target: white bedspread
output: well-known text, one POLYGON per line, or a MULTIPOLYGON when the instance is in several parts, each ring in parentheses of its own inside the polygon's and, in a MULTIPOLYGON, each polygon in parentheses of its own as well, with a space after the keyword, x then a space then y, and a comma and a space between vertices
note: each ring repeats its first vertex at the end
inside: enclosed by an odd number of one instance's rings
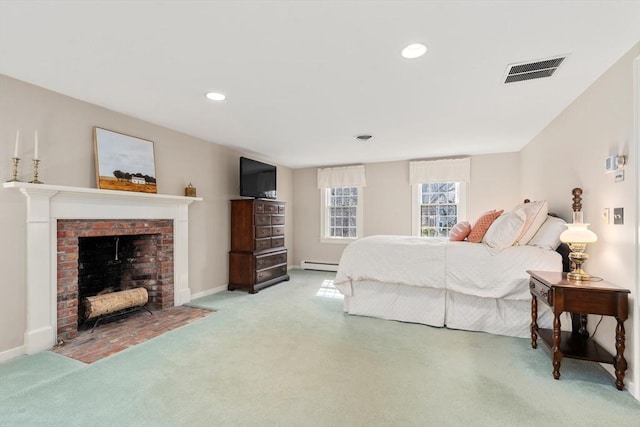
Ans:
POLYGON ((445 266, 445 255, 446 239, 428 239, 406 236, 370 236, 358 240, 352 243, 345 248, 342 255, 334 284, 344 295, 352 295, 351 281, 370 280, 395 284, 404 284, 424 287, 439 288, 444 288, 445 266))
POLYGON ((343 252, 334 284, 344 295, 353 295, 351 282, 365 280, 449 290, 464 294, 481 297, 520 300, 530 300, 527 270, 562 271, 562 258, 557 252, 530 246, 512 246, 492 256, 483 243, 453 242, 445 238, 430 239, 405 236, 370 236, 358 240, 349 245, 343 252))

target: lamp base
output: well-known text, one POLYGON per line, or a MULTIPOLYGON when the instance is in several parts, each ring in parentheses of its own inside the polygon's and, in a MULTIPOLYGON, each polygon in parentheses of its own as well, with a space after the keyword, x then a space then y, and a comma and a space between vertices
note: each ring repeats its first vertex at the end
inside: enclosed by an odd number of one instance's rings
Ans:
POLYGON ((585 272, 582 268, 583 263, 586 262, 589 256, 583 252, 578 252, 574 251, 569 254, 569 259, 574 263, 574 267, 572 271, 566 274, 569 281, 581 282, 590 281, 590 275, 585 272))
POLYGON ((590 275, 586 273, 585 274, 581 268, 580 271, 574 271, 567 273, 567 279, 573 281, 577 282, 581 282, 590 281, 590 275))

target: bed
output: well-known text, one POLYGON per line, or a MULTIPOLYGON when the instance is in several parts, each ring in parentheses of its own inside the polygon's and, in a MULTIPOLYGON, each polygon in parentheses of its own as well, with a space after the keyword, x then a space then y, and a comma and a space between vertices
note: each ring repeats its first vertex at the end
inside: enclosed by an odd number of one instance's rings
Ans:
MULTIPOLYGON (((518 337, 528 337, 531 318, 529 278, 525 270, 567 271, 567 247, 559 242, 559 235, 565 227, 561 219, 548 216, 546 211, 540 210, 545 216, 538 219, 529 241, 505 245, 497 250, 484 240, 474 243, 467 241, 453 241, 446 238, 428 238, 405 236, 369 236, 351 243, 343 252, 333 284, 344 296, 344 311, 349 314, 415 323, 518 337), (535 244, 533 237, 550 224, 545 233, 552 236, 543 244, 535 244)), ((550 327, 554 318, 549 309, 539 312, 539 327, 550 327)))

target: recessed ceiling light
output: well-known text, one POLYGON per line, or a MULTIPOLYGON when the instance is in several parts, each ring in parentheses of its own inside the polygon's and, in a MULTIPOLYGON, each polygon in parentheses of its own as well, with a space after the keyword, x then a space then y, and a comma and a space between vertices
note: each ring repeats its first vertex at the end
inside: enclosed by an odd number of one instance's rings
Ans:
POLYGON ((223 94, 215 92, 207 92, 205 96, 209 99, 215 101, 222 101, 226 99, 226 96, 223 94))
POLYGON ((419 57, 425 54, 428 48, 423 44, 419 43, 414 43, 416 44, 411 44, 405 47, 402 51, 402 57, 409 59, 414 59, 419 57))

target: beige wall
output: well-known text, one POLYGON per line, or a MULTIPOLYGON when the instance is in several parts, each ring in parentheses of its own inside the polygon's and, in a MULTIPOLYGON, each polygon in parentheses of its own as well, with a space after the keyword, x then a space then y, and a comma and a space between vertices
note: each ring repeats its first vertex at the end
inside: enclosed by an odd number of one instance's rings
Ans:
MULTIPOLYGON (((238 198, 238 159, 241 153, 146 122, 0 75, 0 180, 5 181, 11 178, 11 158, 13 154, 16 130, 21 129, 21 158, 30 160, 33 156, 33 134, 37 128, 39 137, 40 179, 48 184, 96 188, 92 127, 97 126, 154 141, 158 190, 162 194, 182 195, 187 184, 191 181, 204 201, 191 204, 189 215, 190 221, 189 246, 190 264, 189 273, 191 293, 202 293, 227 284, 230 211, 228 199, 238 198)), ((26 198, 14 190, 0 189, 0 292, 0 354, 21 347, 26 326, 25 260, 26 198)), ((292 190, 292 172, 288 168, 278 167, 278 198, 291 204, 292 190)), ((31 179, 32 168, 28 161, 22 160, 19 179, 26 182, 31 179)), ((292 235, 293 225, 291 209, 287 213, 286 243, 292 252, 292 235)))
MULTIPOLYGON (((366 173, 367 185, 364 190, 364 236, 380 234, 410 235, 412 231, 411 222, 411 187, 409 183, 409 161, 390 162, 366 164, 366 173)), ((521 201, 520 190, 519 153, 506 153, 475 156, 471 156, 471 181, 467 186, 467 219, 473 221, 485 211, 491 209, 510 209, 521 201)), ((292 263, 299 266, 301 261, 338 262, 345 244, 320 243, 320 191, 317 187, 317 168, 306 168, 293 170, 294 192, 294 242, 296 253, 292 263)))
MULTIPOLYGON (((631 339, 638 324, 638 299, 636 293, 636 260, 638 245, 636 238, 637 210, 638 160, 635 156, 637 141, 634 137, 633 76, 633 60, 640 56, 640 44, 636 46, 628 53, 567 108, 521 151, 522 181, 522 193, 548 199, 551 205, 567 218, 571 217, 571 188, 583 187, 583 209, 585 221, 591 223, 590 228, 598 235, 598 242, 588 247, 591 258, 585 266, 587 271, 631 290, 631 319, 625 323, 628 337, 626 355, 628 360, 632 360, 627 378, 633 378, 636 387, 640 387, 640 377, 637 371, 640 364, 639 355, 633 351, 634 343, 631 339), (611 154, 623 154, 628 156, 624 182, 615 183, 613 174, 604 174, 604 159, 611 154), (609 208, 613 214, 613 207, 624 207, 625 225, 604 224, 601 217, 604 208, 609 208)), ((615 354, 614 341, 615 320, 607 317, 600 326, 596 339, 615 354)), ((592 329, 599 317, 590 319, 592 329)))

